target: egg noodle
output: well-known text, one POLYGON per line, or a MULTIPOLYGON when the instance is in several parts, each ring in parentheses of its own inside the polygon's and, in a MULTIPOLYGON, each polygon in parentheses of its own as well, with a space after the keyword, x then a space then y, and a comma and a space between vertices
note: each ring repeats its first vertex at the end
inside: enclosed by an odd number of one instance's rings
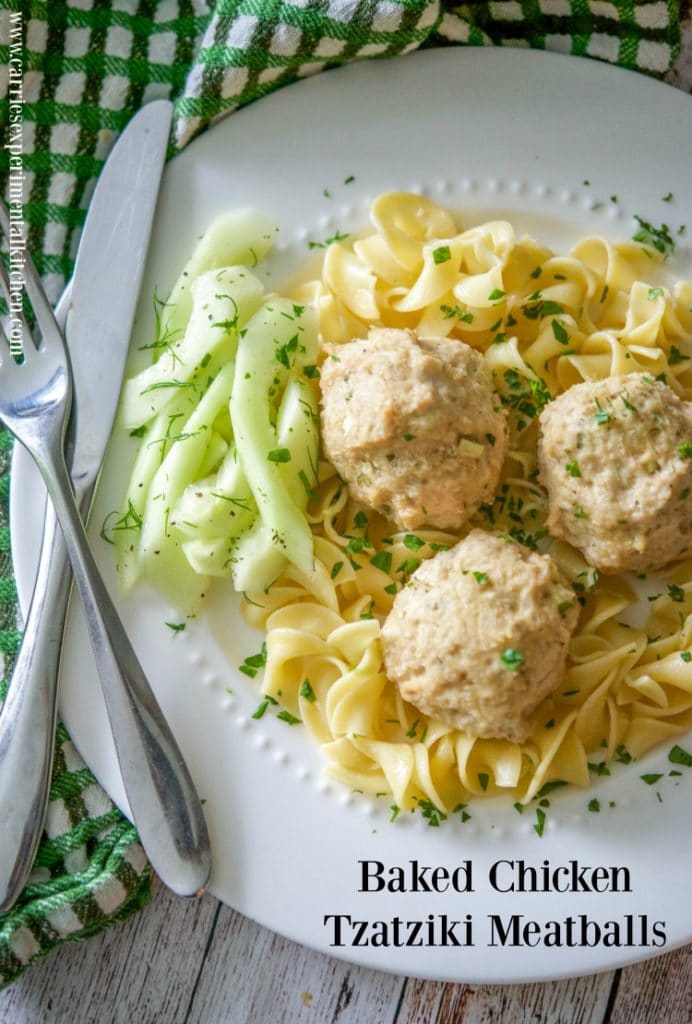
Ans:
POLYGON ((639 629, 622 621, 638 600, 630 576, 597 574, 572 547, 545 537, 546 496, 536 479, 537 417, 543 404, 578 382, 640 371, 663 380, 684 399, 692 398, 692 282, 678 282, 672 290, 643 283, 661 257, 654 247, 631 242, 613 244, 600 237, 584 238, 564 257, 528 238, 517 239, 509 222, 491 221, 460 232, 450 212, 418 195, 396 193, 381 195, 371 207, 372 233, 328 245, 320 278, 298 287, 290 297, 317 307, 321 337, 331 343, 366 337, 370 326, 410 328, 421 336, 454 336, 485 353, 509 418, 510 449, 493 505, 483 506, 459 535, 424 529, 408 534, 354 502, 331 466, 320 463, 320 484, 306 511, 314 536, 317 571, 310 577, 290 566, 266 593, 249 593, 244 609, 250 622, 267 630, 264 693, 302 720, 326 756, 329 774, 356 791, 391 796, 397 808, 432 807, 449 814, 472 797, 503 793, 524 804, 553 782, 588 786, 591 772, 606 774, 608 761, 637 759, 651 747, 679 736, 692 722, 692 556, 658 577, 639 629), (582 607, 563 684, 534 712, 532 733, 525 743, 475 737, 429 718, 404 701, 384 672, 380 648, 380 622, 420 561, 449 546, 475 526, 506 533, 532 548, 549 549, 582 607))
MULTIPOLYGON (((665 381, 682 399, 692 400, 692 282, 678 282, 672 288, 646 283, 660 273, 660 245, 587 237, 561 256, 497 219, 460 231, 451 213, 418 194, 390 193, 376 198, 370 211, 374 231, 324 243, 319 278, 301 282, 282 297, 267 295, 253 269, 270 249, 277 229, 255 211, 237 210, 217 220, 195 250, 166 303, 158 303, 153 363, 127 382, 119 419, 141 442, 122 509, 104 524, 103 536, 113 541, 124 586, 143 576, 179 595, 206 590, 210 575, 232 580, 248 622, 266 631, 266 652, 259 717, 274 701, 290 724, 301 720, 323 751, 329 774, 353 790, 389 797, 396 810, 420 808, 433 824, 474 797, 503 793, 522 805, 559 783, 588 786, 591 774, 609 774, 608 762, 636 759, 657 744, 673 741, 692 725, 692 554, 650 578, 599 574, 575 549, 546 535, 547 500, 537 475, 538 416, 546 403, 579 382, 637 372, 665 381), (459 339, 485 354, 507 416, 511 441, 496 494, 458 534, 425 528, 409 533, 355 502, 332 466, 319 456, 318 411, 319 341, 348 344, 376 325, 459 339), (534 550, 550 551, 581 609, 562 685, 537 708, 527 742, 476 738, 416 711, 384 675, 379 627, 419 564, 478 527, 498 532, 534 550)), ((245 662, 251 676, 265 660, 263 653, 245 662)))

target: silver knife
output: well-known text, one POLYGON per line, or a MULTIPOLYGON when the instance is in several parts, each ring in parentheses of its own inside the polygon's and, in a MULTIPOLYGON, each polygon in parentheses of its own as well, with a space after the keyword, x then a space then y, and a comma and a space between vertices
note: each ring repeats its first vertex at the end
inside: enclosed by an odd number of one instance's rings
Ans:
MULTIPOLYGON (((115 414, 170 129, 171 105, 166 101, 154 101, 140 111, 114 146, 97 184, 80 243, 72 285, 56 311, 59 321, 67 316, 66 335, 72 365, 74 396, 71 471, 80 514, 86 518, 115 414)), ((47 502, 42 547, 34 593, 8 696, 0 716, 0 911, 10 907, 24 886, 37 849, 47 804, 55 732, 57 675, 71 579, 61 532, 56 522, 51 503, 47 502)), ((157 871, 165 878, 170 871, 176 876, 172 887, 182 895, 194 895, 204 888, 210 872, 209 842, 204 816, 186 772, 176 795, 182 809, 181 826, 171 837, 170 849, 161 849, 161 822, 152 823, 151 843, 143 842, 157 871)))

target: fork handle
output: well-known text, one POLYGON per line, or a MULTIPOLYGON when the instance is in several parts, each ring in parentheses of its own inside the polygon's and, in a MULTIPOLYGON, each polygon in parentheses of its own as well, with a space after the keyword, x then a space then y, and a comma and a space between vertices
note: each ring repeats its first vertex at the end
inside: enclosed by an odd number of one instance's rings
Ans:
POLYGON ((42 831, 48 796, 53 756, 57 701, 56 696, 60 650, 71 580, 63 541, 51 503, 47 501, 43 539, 35 587, 7 698, 0 716, 0 913, 12 906, 23 888, 32 866, 42 831))
POLYGON ((194 896, 203 891, 210 873, 209 837, 201 805, 182 755, 145 676, 94 560, 73 496, 61 448, 56 444, 56 449, 37 460, 61 527, 74 576, 84 607, 86 622, 101 682, 121 773, 133 820, 153 868, 167 886, 180 896, 194 896))

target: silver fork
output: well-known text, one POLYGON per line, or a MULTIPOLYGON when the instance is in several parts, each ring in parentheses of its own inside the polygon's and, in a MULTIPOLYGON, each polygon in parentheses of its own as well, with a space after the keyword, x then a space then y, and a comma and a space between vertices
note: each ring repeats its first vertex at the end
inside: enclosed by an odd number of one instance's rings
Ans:
MULTIPOLYGON (((21 340, 22 362, 17 362, 4 331, 0 325, 0 419, 31 454, 41 473, 62 530, 75 581, 83 602, 87 627, 97 663, 123 781, 134 823, 152 866, 167 886, 180 895, 193 896, 202 893, 210 873, 209 837, 201 805, 181 753, 139 663, 94 560, 74 498, 64 456, 65 433, 71 407, 72 389, 68 356, 64 341, 28 253, 23 273, 23 283, 41 335, 41 344, 36 348, 25 321, 21 323, 21 339, 13 338, 13 348, 21 340)), ((11 236, 8 211, 0 202, 0 228, 7 239, 11 236)), ((9 302, 11 281, 0 262, 0 286, 9 302)))

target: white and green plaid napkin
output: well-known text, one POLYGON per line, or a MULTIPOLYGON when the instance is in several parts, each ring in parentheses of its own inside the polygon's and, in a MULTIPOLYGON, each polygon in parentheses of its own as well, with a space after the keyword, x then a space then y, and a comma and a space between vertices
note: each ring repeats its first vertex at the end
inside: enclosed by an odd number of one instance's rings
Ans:
MULTIPOLYGON (((281 86, 323 70, 359 59, 400 55, 422 47, 460 44, 527 46, 601 59, 692 87, 691 32, 680 59, 683 5, 671 0, 596 2, 581 0, 529 0, 448 5, 438 0, 143 0, 0 0, 0 188, 7 196, 10 165, 7 145, 10 102, 16 95, 16 68, 22 68, 24 213, 29 246, 51 298, 56 301, 70 276, 79 236, 94 183, 114 139, 141 105, 160 96, 175 99, 174 151, 216 120, 281 86)), ((113 806, 81 760, 64 728, 60 726, 46 830, 32 878, 15 909, 0 918, 0 988, 14 980, 30 963, 64 941, 86 938, 145 905, 150 893, 150 870, 132 827, 113 806)), ((0 687, 1 702, 20 638, 7 517, 10 437, 0 431, 0 646, 6 679, 0 687)))

